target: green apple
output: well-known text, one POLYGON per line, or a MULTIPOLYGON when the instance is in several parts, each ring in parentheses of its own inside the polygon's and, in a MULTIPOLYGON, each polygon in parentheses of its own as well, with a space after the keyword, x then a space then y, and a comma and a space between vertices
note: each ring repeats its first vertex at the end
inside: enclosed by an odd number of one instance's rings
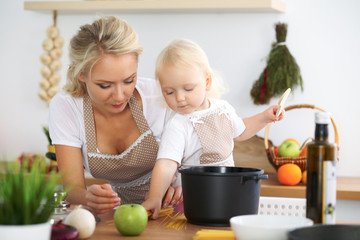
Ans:
POLYGON ((148 220, 148 215, 146 210, 142 205, 138 204, 123 204, 125 205, 120 205, 116 210, 114 214, 114 219, 115 225, 117 229, 122 235, 129 236, 136 236, 141 234, 144 230, 147 224, 148 220))
POLYGON ((279 150, 279 156, 282 157, 298 157, 300 153, 300 149, 298 145, 298 144, 293 141, 285 141, 280 145, 279 150))

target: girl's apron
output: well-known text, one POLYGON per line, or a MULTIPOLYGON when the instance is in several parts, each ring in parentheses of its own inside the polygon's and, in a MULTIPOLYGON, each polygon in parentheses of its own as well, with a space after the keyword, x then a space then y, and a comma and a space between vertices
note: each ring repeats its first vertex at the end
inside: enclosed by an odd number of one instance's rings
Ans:
POLYGON ((129 105, 131 111, 134 119, 141 133, 140 137, 127 149, 122 153, 118 155, 102 154, 97 150, 96 139, 96 135, 93 112, 90 98, 88 95, 84 97, 84 116, 89 168, 92 175, 96 178, 104 179, 108 180, 111 185, 121 199, 121 204, 130 203, 142 203, 150 187, 150 177, 156 160, 158 149, 158 144, 150 129, 139 104, 134 95, 130 98, 129 105))
POLYGON ((233 147, 233 128, 232 123, 228 114, 225 109, 220 107, 212 111, 201 116, 192 117, 190 120, 191 121, 198 136, 202 147, 202 153, 200 157, 200 164, 203 165, 230 166, 234 166, 234 163, 232 155, 233 147))

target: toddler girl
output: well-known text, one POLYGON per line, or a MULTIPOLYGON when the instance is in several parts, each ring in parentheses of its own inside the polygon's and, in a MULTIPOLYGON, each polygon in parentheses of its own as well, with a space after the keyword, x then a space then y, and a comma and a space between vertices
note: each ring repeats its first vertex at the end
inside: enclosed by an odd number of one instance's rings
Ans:
MULTIPOLYGON (((146 209, 153 211, 152 218, 157 218, 164 195, 179 167, 196 166, 234 166, 232 153, 235 141, 245 140, 253 136, 270 122, 277 121, 283 118, 283 112, 278 118, 275 116, 278 106, 272 106, 263 112, 248 118, 241 119, 236 113, 234 108, 226 101, 215 98, 221 96, 221 90, 219 82, 209 64, 206 54, 196 43, 188 40, 180 39, 172 42, 164 48, 157 58, 155 76, 159 81, 164 98, 169 108, 173 109, 173 114, 166 124, 162 134, 156 163, 153 170, 148 199, 142 204, 146 209)), ((175 185, 181 184, 179 175, 176 180, 175 185)))

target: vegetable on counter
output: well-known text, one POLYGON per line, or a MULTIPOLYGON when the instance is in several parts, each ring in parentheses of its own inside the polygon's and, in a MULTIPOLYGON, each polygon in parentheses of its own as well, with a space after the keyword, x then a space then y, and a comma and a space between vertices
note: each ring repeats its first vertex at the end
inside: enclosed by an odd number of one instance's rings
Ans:
POLYGON ((51 240, 75 240, 78 238, 79 234, 76 228, 62 223, 62 220, 61 220, 56 223, 52 225, 51 240))
POLYGON ((96 221, 94 215, 88 210, 84 209, 79 206, 78 206, 64 219, 64 224, 69 225, 75 228, 76 228, 79 233, 79 239, 89 238, 94 232, 96 227, 96 221))

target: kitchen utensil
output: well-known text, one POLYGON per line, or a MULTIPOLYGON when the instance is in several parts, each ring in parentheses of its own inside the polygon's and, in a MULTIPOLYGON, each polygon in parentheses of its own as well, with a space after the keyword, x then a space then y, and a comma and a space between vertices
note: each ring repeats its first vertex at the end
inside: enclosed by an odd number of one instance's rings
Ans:
POLYGON ((311 227, 306 227, 293 230, 288 233, 288 239, 291 240, 348 240, 360 240, 360 225, 325 225, 317 224, 311 227))
POLYGON ((181 174, 183 193, 184 213, 189 223, 200 225, 215 226, 229 226, 229 219, 234 216, 249 214, 257 214, 259 203, 261 179, 265 179, 269 176, 264 174, 263 169, 235 167, 206 166, 202 167, 193 167, 183 168, 179 170, 181 174))
POLYGON ((313 225, 313 220, 303 217, 292 216, 272 215, 244 215, 242 216, 236 216, 231 218, 230 221, 231 227, 237 239, 241 239, 262 240, 264 239, 269 240, 287 240, 287 231, 300 227, 309 226, 313 225))
POLYGON ((288 88, 283 94, 280 98, 278 102, 279 108, 277 109, 276 116, 277 118, 280 115, 284 108, 284 105, 287 98, 291 91, 291 88, 288 88))

